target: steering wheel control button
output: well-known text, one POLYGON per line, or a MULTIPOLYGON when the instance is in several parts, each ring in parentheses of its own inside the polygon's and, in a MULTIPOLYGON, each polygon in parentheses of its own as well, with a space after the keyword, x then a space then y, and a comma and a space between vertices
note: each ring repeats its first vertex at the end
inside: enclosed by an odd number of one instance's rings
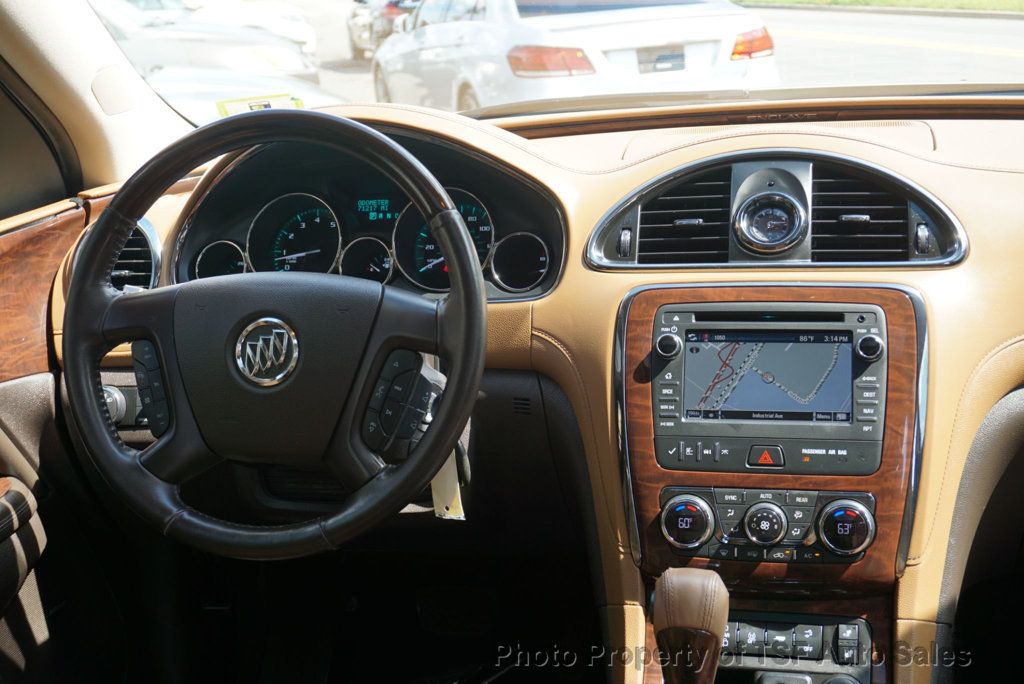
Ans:
POLYGON ((403 373, 410 370, 417 370, 419 366, 419 356, 416 352, 408 350, 395 350, 389 355, 381 374, 390 378, 394 378, 403 373))
POLYGON ((361 433, 364 441, 371 450, 377 451, 382 447, 386 438, 382 430, 379 419, 379 414, 375 411, 367 411, 364 417, 361 433))
POLYGON ((154 401, 147 411, 147 415, 149 419, 149 428, 154 437, 160 437, 169 428, 170 420, 169 410, 165 401, 154 401))
POLYGON ((236 364, 245 379, 259 386, 268 387, 281 383, 293 372, 299 360, 299 346, 296 334, 281 318, 265 317, 254 321, 244 328, 237 339, 234 352, 236 364))
POLYGON ((369 408, 374 411, 379 411, 388 395, 391 384, 390 378, 380 377, 375 384, 369 402, 369 408))
POLYGON ((132 354, 133 362, 147 371, 159 370, 159 359, 154 345, 149 340, 137 340, 132 343, 132 354))
POLYGON ((784 458, 784 454, 782 448, 778 446, 765 446, 755 445, 750 448, 747 460, 747 465, 751 467, 766 468, 780 468, 785 465, 784 458))
POLYGON ((770 546, 776 544, 784 538, 787 530, 788 524, 785 514, 779 506, 773 503, 762 502, 751 506, 747 511, 744 517, 744 530, 748 538, 756 544, 763 546, 770 546))
POLYGON ((697 549, 707 542, 713 534, 714 526, 714 515, 708 503, 702 498, 695 495, 686 494, 674 497, 665 504, 661 516, 661 527, 663 535, 672 546, 681 549, 697 549))
POLYGON ((403 373, 393 380, 388 397, 390 399, 403 403, 407 401, 412 389, 412 386, 417 376, 416 372, 411 370, 403 373))
POLYGON ((875 523, 872 513, 860 502, 850 499, 839 499, 829 503, 822 509, 818 523, 819 536, 823 544, 832 552, 841 556, 853 556, 866 549, 873 541, 875 534, 875 523))
POLYGON ((401 416, 403 405, 397 401, 389 399, 385 403, 380 415, 380 424, 384 434, 389 436, 393 434, 401 416))

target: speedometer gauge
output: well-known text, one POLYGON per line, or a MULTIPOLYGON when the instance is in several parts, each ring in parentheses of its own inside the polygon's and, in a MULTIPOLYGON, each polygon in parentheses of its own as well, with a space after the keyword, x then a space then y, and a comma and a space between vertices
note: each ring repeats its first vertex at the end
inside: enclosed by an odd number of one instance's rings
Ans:
MULTIPOLYGON (((450 286, 446 259, 418 210, 410 203, 405 207, 396 223, 393 240, 396 263, 403 274, 415 284, 432 291, 447 291, 450 286)), ((481 265, 487 261, 493 242, 494 231, 490 215, 481 201, 466 191, 455 188, 445 188, 462 216, 472 239, 481 265)))
POLYGON ((328 272, 335 267, 341 247, 341 225, 331 209, 322 199, 301 192, 280 196, 268 204, 259 212, 251 225, 247 242, 247 250, 249 261, 255 271, 289 271, 328 272))

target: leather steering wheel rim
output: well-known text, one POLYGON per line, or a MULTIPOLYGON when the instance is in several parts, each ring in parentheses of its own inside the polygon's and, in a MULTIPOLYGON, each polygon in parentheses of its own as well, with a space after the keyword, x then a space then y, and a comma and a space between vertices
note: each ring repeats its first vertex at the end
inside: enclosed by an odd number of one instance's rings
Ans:
POLYGON ((454 448, 472 412, 484 366, 486 330, 486 296, 479 261, 465 223, 441 185, 421 163, 389 137, 355 121, 316 112, 271 110, 238 115, 195 130, 157 154, 125 183, 96 222, 86 230, 76 250, 66 301, 63 334, 63 367, 70 407, 81 441, 105 480, 137 513, 169 537, 208 552, 238 558, 273 559, 296 557, 334 549, 396 512, 423 490, 454 448), (331 434, 331 469, 354 488, 337 512, 305 522, 271 526, 254 526, 214 518, 183 503, 179 483, 212 464, 203 434, 192 411, 177 354, 181 344, 180 309, 198 297, 255 295, 282 284, 302 295, 304 289, 333 303, 351 296, 375 311, 364 354, 336 430, 347 429, 345 435, 331 434), (334 274, 246 274, 166 286, 138 293, 121 293, 110 285, 110 274, 119 253, 138 221, 169 186, 208 160, 229 152, 279 142, 325 145, 374 166, 399 186, 425 218, 447 259, 452 290, 441 302, 334 274), (357 420, 373 376, 370 361, 397 347, 441 355, 447 364, 447 387, 431 424, 406 462, 396 465, 376 461, 354 447, 351 426, 357 420), (152 446, 140 452, 122 443, 103 402, 99 370, 102 357, 121 342, 152 338, 159 352, 173 414, 171 429, 152 446))

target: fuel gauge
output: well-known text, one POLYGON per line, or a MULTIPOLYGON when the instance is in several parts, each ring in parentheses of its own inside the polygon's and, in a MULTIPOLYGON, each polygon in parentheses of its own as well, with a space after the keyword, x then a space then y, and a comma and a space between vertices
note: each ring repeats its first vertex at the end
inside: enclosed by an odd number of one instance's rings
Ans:
POLYGON ((372 237, 361 237, 351 242, 345 249, 341 257, 339 269, 340 274, 372 280, 384 284, 390 280, 393 268, 393 260, 389 248, 379 239, 372 237))

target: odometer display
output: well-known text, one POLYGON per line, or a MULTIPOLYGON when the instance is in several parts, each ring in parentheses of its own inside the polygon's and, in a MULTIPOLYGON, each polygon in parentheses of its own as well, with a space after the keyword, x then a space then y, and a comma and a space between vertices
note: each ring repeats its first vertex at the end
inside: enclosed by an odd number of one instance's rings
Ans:
POLYGON ((316 196, 295 192, 275 199, 261 210, 251 225, 247 245, 248 256, 254 271, 278 271, 282 272, 299 271, 327 273, 332 270, 337 262, 341 246, 341 230, 339 222, 331 208, 316 196))
MULTIPOLYGON (((446 259, 418 210, 410 203, 402 212, 396 224, 393 239, 395 258, 400 270, 409 280, 423 288, 434 291, 447 291, 450 286, 446 259)), ((481 265, 486 264, 493 242, 494 232, 490 214, 480 200, 468 192, 455 188, 446 188, 466 224, 474 244, 481 265)))

